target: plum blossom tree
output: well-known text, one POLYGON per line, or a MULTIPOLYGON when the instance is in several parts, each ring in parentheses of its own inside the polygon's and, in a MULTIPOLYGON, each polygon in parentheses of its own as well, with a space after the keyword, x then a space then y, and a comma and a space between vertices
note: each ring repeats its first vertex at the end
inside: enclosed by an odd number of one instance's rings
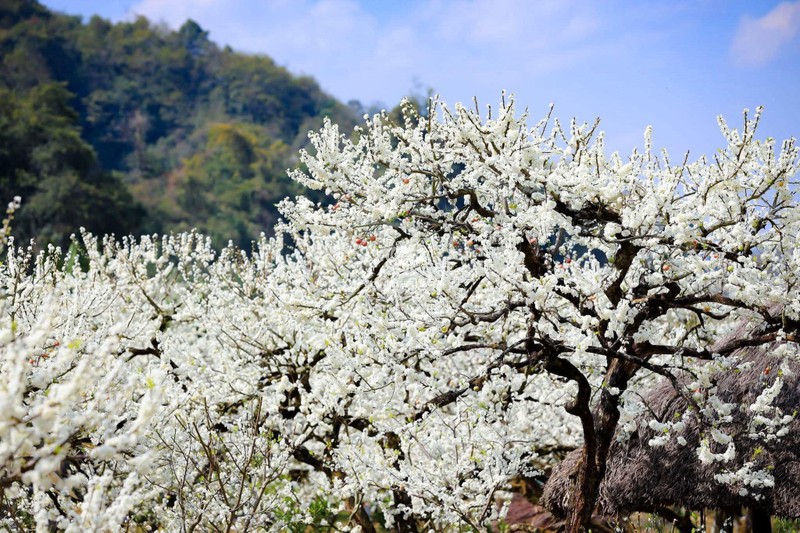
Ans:
MULTIPOLYGON (((597 124, 547 128, 550 117, 528 130, 525 114, 516 118, 513 99, 485 117, 460 105, 452 111, 434 99, 428 118, 415 116, 410 106, 401 126, 375 116, 350 142, 332 124, 310 137, 317 153, 301 155, 308 171, 293 174, 300 183, 331 193, 338 202, 324 209, 301 199, 283 206, 291 230, 351 237, 354 255, 371 258, 371 275, 346 298, 319 302, 324 307, 342 309, 355 297, 369 300, 366 314, 349 318, 363 324, 352 332, 355 342, 393 341, 383 365, 417 359, 426 391, 419 399, 424 419, 490 399, 492 418, 530 393, 531 379, 541 380, 534 390, 569 390, 565 410, 581 422, 582 458, 570 504, 569 530, 588 526, 611 441, 629 402, 636 397, 635 379, 655 375, 666 376, 691 399, 685 417, 700 417, 708 431, 699 451, 699 460, 727 464, 736 453, 731 438, 718 428, 733 409, 748 407, 721 403, 715 396, 713 372, 736 370, 735 349, 777 343, 786 357, 796 357, 800 307, 798 281, 800 210, 796 201, 798 151, 792 139, 776 150, 775 140, 754 138, 761 109, 751 119, 746 111, 741 133, 718 121, 728 145, 711 159, 674 164, 666 154, 654 155, 647 130, 644 151, 634 151, 628 159, 605 154, 603 133, 593 139, 597 124), (718 347, 713 345, 741 321, 758 322, 754 332, 718 347), (695 376, 687 388, 675 378, 680 370, 695 376)), ((770 474, 742 469, 727 478, 755 491, 770 474)), ((667 440, 682 427, 676 421, 661 422, 667 440)), ((791 413, 771 412, 770 426, 785 424, 791 413)), ((775 391, 765 389, 758 402, 770 403, 775 391)), ((513 416, 536 416, 519 410, 513 416)), ((367 353, 382 353, 380 344, 367 353)), ((778 434, 765 430, 764 439, 778 434)))
MULTIPOLYGON (((348 140, 332 123, 310 136, 315 152, 301 152, 305 170, 292 173, 301 184, 326 191, 335 201, 323 206, 300 197, 280 204, 285 219, 273 240, 262 238, 248 255, 231 246, 218 253, 198 234, 101 241, 84 233, 66 255, 54 247, 38 255, 12 244, 1 270, 0 521, 8 529, 96 530, 145 527, 175 530, 303 530, 310 526, 374 530, 376 523, 402 531, 443 530, 460 523, 477 528, 503 515, 496 498, 515 476, 536 474, 557 450, 581 448, 581 468, 569 501, 571 531, 587 526, 612 442, 646 407, 640 397, 659 375, 671 379, 705 432, 697 460, 719 464, 721 481, 739 490, 770 491, 770 471, 746 466, 724 428, 732 409, 749 409, 718 400, 714 376, 738 369, 735 351, 743 346, 771 346, 785 358, 796 357, 800 320, 797 182, 798 154, 794 142, 756 141, 757 114, 738 132, 719 122, 729 145, 712 159, 677 164, 652 152, 648 134, 643 152, 607 156, 595 126, 573 124, 566 130, 549 116, 531 129, 511 100, 486 114, 433 100, 424 118, 406 105, 403 125, 376 114, 348 140), (745 320, 754 323, 748 334, 717 345, 745 320)), ((781 385, 777 379, 755 383, 761 438, 778 439, 793 416, 771 406, 781 385)), ((663 430, 653 446, 681 437, 681 420, 651 421, 663 430)))
MULTIPOLYGON (((372 266, 366 256, 352 258, 347 278, 324 258, 348 256, 353 246, 348 238, 297 239, 294 253, 285 256, 281 242, 262 240, 252 257, 230 248, 216 255, 209 240, 193 234, 117 242, 84 234, 66 255, 54 248, 38 256, 12 245, 3 268, 3 346, 0 498, 3 526, 12 529, 114 530, 142 525, 172 530, 291 529, 342 521, 371 529, 376 511, 386 514, 382 522, 412 529, 418 517, 443 526, 461 521, 477 523, 497 515, 492 496, 512 476, 531 468, 526 458, 535 453, 527 436, 537 434, 537 447, 576 446, 578 438, 553 435, 532 417, 515 416, 506 423, 492 415, 492 395, 461 412, 442 412, 426 421, 434 406, 421 404, 426 392, 417 373, 444 370, 414 368, 420 361, 384 367, 378 348, 371 358, 372 345, 401 342, 351 336, 360 327, 317 303, 350 295, 372 266)), ((557 404, 557 393, 531 391, 530 396, 557 404)), ((351 312, 366 313, 367 301, 354 297, 351 312)), ((531 411, 535 401, 519 398, 513 409, 531 411)), ((540 416, 555 420, 564 414, 555 406, 540 416)))

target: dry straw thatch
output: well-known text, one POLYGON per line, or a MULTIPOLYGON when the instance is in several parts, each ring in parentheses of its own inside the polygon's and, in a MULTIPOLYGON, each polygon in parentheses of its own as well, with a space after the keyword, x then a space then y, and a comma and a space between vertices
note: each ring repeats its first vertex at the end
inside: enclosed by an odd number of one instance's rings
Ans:
MULTIPOLYGON (((746 462, 752 462, 755 468, 771 467, 775 488, 759 490, 760 497, 756 497, 750 487, 724 485, 713 478, 720 470, 720 464, 705 465, 700 462, 697 451, 701 432, 697 420, 693 421, 682 434, 688 442, 682 446, 673 438, 665 446, 653 447, 647 441, 658 435, 640 419, 636 432, 626 441, 615 441, 610 450, 605 480, 600 489, 599 509, 606 515, 625 515, 635 512, 654 512, 671 507, 681 507, 694 510, 709 509, 735 510, 744 507, 783 518, 800 518, 800 416, 789 424, 789 435, 767 443, 749 438, 748 423, 752 415, 747 408, 766 387, 772 385, 780 372, 781 361, 771 353, 771 348, 742 348, 738 353, 752 366, 740 372, 724 372, 717 382, 718 394, 723 401, 744 405, 745 409, 735 409, 732 421, 723 428, 733 435, 738 458, 723 467, 735 472, 746 462)), ((541 503, 557 516, 564 515, 580 457, 580 449, 569 454, 554 470, 544 489, 541 503)), ((686 411, 688 403, 667 380, 662 380, 643 399, 652 411, 650 415, 662 421, 673 420, 686 411)), ((800 363, 792 362, 788 364, 791 373, 783 376, 784 385, 774 403, 785 414, 796 414, 800 406, 800 363)))

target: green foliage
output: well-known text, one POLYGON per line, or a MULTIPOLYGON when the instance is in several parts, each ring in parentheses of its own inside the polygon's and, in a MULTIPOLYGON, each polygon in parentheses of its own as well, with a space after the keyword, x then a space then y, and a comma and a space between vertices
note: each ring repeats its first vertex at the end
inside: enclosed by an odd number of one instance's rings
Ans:
POLYGON ((787 519, 773 518, 773 533, 795 533, 800 530, 800 520, 793 520, 787 519))
POLYGON ((284 508, 275 512, 281 520, 289 524, 287 530, 293 533, 305 533, 309 531, 329 531, 337 529, 332 526, 335 520, 336 516, 326 498, 321 495, 317 495, 308 505, 307 513, 304 513, 299 504, 294 498, 286 497, 284 501, 284 508), (310 521, 305 520, 307 515, 310 521))
POLYGON ((77 115, 70 105, 71 95, 61 83, 44 83, 36 86, 24 95, 0 87, 0 198, 11 198, 17 195, 24 197, 23 207, 18 211, 14 231, 18 239, 26 240, 35 236, 41 245, 48 243, 67 244, 70 234, 82 226, 93 231, 121 232, 139 223, 141 210, 119 180, 100 170, 93 149, 81 137, 77 122, 77 115))
POLYGON ((286 168, 293 167, 295 150, 306 145, 308 130, 319 128, 325 115, 346 127, 356 123, 351 109, 325 94, 312 78, 294 76, 265 56, 241 54, 215 45, 196 22, 188 20, 175 32, 142 18, 114 24, 97 16, 84 23, 80 18, 53 13, 34 0, 0 0, 0 134, 0 193, 23 196, 24 237, 44 235, 46 240, 59 242, 82 225, 99 233, 161 232, 199 227, 211 233, 219 245, 231 239, 245 247, 262 231, 269 232, 276 216, 273 204, 285 196, 304 193, 284 177, 286 168), (21 126, 4 131, 22 118, 21 126))
MULTIPOLYGON (((161 218, 177 229, 184 230, 196 227, 213 238, 216 245, 223 246, 231 239, 238 247, 247 249, 253 237, 273 225, 279 216, 274 205, 287 195, 301 195, 303 190, 286 175, 285 163, 291 150, 283 141, 273 139, 264 128, 251 124, 219 123, 208 125, 205 146, 186 159, 173 174, 161 196, 161 218)), ((143 197, 147 191, 140 191, 143 197)))

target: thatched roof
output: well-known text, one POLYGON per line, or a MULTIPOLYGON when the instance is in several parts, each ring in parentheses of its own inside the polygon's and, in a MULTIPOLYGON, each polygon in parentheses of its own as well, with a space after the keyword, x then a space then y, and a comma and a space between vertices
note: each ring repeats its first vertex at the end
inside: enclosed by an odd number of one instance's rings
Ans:
MULTIPOLYGON (((618 515, 638 511, 651 512, 660 508, 678 506, 693 509, 736 509, 743 507, 762 510, 774 515, 789 518, 800 518, 800 416, 790 423, 788 435, 768 443, 750 439, 747 429, 750 413, 747 409, 735 409, 731 423, 724 428, 728 434, 735 433, 736 459, 724 467, 735 472, 746 462, 754 462, 754 469, 773 465, 774 489, 760 489, 761 498, 756 499, 750 487, 724 485, 713 478, 720 470, 720 464, 705 465, 700 462, 697 452, 699 441, 698 422, 692 422, 682 434, 688 443, 682 446, 673 438, 665 446, 653 447, 647 442, 657 434, 641 420, 635 433, 625 442, 615 442, 611 447, 605 480, 601 486, 599 506, 604 513, 618 515), (744 488, 748 489, 747 494, 739 491, 744 488)), ((782 362, 764 347, 739 352, 752 366, 746 370, 721 374, 718 383, 718 394, 723 401, 749 406, 764 389, 773 384, 782 362)), ((540 501, 556 515, 564 515, 570 487, 574 480, 580 454, 579 449, 569 455, 554 469, 540 501)), ((659 421, 670 420, 686 411, 687 403, 665 379, 650 390, 644 399, 659 421)), ((785 376, 783 388, 773 404, 790 416, 800 408, 800 364, 793 362, 789 364, 793 375, 785 376)))

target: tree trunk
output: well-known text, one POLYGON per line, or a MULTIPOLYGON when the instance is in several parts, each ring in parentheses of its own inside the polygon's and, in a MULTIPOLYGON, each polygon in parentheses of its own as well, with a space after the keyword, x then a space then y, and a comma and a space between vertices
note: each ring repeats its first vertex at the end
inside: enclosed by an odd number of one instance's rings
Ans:
POLYGON ((585 376, 571 362, 556 355, 549 355, 545 360, 545 367, 548 372, 564 377, 578 384, 578 391, 576 397, 564 408, 567 412, 578 417, 581 421, 584 434, 584 444, 573 491, 570 497, 570 509, 566 518, 566 531, 577 532, 588 530, 599 487, 599 481, 597 477, 595 456, 597 448, 594 419, 591 409, 591 386, 585 376))
MULTIPOLYGON (((395 528, 398 533, 418 533, 416 522, 413 514, 410 514, 407 519, 403 514, 400 514, 395 517, 395 528)), ((400 504, 404 505, 406 508, 411 509, 412 503, 407 491, 396 488, 392 490, 395 506, 400 504)))
POLYGON ((762 509, 753 509, 750 510, 752 522, 752 531, 755 533, 771 533, 772 529, 771 517, 769 513, 762 509))
MULTIPOLYGON (((381 443, 386 448, 397 452, 397 456, 393 462, 392 466, 399 471, 400 467, 400 461, 405 459, 405 455, 402 449, 400 436, 393 432, 387 432, 381 443)), ((418 533, 415 516, 409 512, 408 518, 402 513, 395 516, 395 528, 398 533, 418 533)), ((392 491, 395 507, 403 506, 408 509, 412 509, 412 504, 411 497, 402 486, 393 486, 392 491)))
POLYGON ((730 517, 731 514, 722 509, 715 509, 713 510, 706 510, 705 515, 705 529, 706 533, 722 533, 723 531, 726 520, 730 517))
POLYGON ((345 508, 347 512, 351 513, 353 519, 357 525, 361 527, 361 531, 365 533, 376 533, 375 528, 369 516, 361 502, 357 502, 354 497, 348 497, 345 501, 345 508))
POLYGON ((620 392, 626 389, 629 380, 638 368, 630 363, 626 363, 619 360, 610 360, 607 366, 606 379, 607 388, 602 391, 600 400, 594 409, 590 411, 589 402, 583 389, 584 384, 578 380, 579 392, 574 404, 570 406, 581 419, 584 427, 584 444, 573 493, 570 497, 571 508, 566 521, 566 531, 573 532, 589 531, 591 524, 591 519, 599 494, 599 489, 605 475, 609 451, 619 419, 619 394, 608 393, 608 388, 617 388, 620 392), (586 402, 580 406, 581 401, 586 402))
POLYGON ((584 446, 578 469, 578 474, 573 492, 570 498, 570 507, 566 522, 566 531, 575 532, 588 531, 591 524, 591 519, 598 493, 600 484, 597 478, 594 451, 584 446))

